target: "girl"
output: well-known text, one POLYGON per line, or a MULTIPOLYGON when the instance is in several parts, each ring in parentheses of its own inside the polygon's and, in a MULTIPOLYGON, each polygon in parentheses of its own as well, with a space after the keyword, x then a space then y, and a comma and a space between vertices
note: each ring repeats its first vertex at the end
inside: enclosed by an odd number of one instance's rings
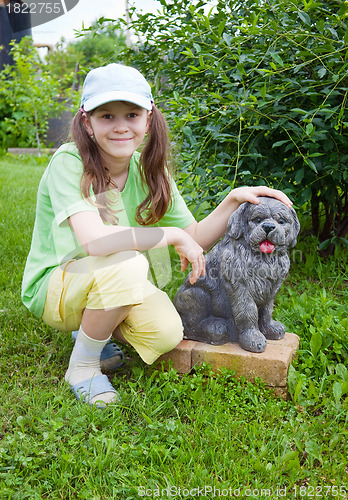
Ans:
POLYGON ((210 248, 225 232, 230 214, 244 201, 258 203, 257 196, 273 196, 290 206, 291 202, 282 192, 265 187, 240 188, 232 190, 219 206, 205 219, 197 223, 185 204, 168 172, 167 159, 168 139, 164 117, 154 104, 149 84, 136 69, 115 63, 92 70, 87 76, 83 87, 81 107, 73 119, 72 134, 74 142, 61 146, 52 158, 40 182, 32 243, 23 278, 22 297, 24 304, 51 327, 65 332, 79 329, 65 378, 78 399, 93 405, 103 406, 118 400, 118 395, 106 376, 101 373, 100 359, 111 337, 131 344, 146 363, 151 364, 162 354, 171 350, 181 341, 183 334, 181 320, 167 295, 147 280, 148 264, 141 251, 173 245, 180 256, 182 272, 191 262, 192 270, 190 279, 193 284, 205 271, 204 251, 210 248), (147 139, 141 153, 137 152, 147 134, 147 139))

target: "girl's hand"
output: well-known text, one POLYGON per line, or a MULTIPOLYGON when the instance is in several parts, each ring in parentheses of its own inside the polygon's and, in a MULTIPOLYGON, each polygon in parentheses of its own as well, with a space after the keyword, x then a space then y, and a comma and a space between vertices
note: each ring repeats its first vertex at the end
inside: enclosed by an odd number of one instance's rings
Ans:
POLYGON ((242 187, 234 189, 229 193, 230 198, 239 206, 242 203, 247 201, 255 204, 259 204, 258 196, 266 196, 275 198, 282 202, 289 207, 291 207, 292 203, 285 193, 279 190, 278 190, 264 186, 258 186, 254 187, 242 187))
POLYGON ((177 240, 174 244, 174 246, 179 255, 181 263, 181 271, 185 271, 190 261, 192 267, 192 271, 189 280, 191 284, 194 284, 200 276, 205 276, 205 258, 203 254, 203 250, 201 246, 188 234, 184 230, 179 230, 177 240))

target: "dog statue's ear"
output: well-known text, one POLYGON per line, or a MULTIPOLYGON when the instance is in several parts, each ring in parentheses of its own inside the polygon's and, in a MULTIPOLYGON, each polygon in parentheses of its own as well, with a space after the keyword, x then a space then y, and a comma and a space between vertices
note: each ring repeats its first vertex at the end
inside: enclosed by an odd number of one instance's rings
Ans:
POLYGON ((249 206, 249 202, 244 202, 232 213, 229 219, 227 228, 226 235, 232 239, 236 240, 243 236, 245 231, 244 223, 244 219, 245 213, 249 206))
POLYGON ((300 224, 296 213, 294 209, 292 208, 290 208, 291 213, 293 220, 293 238, 290 242, 290 248, 296 247, 295 246, 297 242, 297 237, 299 233, 300 229, 300 224))

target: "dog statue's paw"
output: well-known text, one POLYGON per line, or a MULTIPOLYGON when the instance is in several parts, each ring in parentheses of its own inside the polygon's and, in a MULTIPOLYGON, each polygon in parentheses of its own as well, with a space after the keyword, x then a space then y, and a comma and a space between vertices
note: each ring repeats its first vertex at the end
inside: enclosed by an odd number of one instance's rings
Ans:
POLYGON ((227 321, 221 318, 207 318, 201 322, 199 326, 201 331, 200 340, 203 342, 215 345, 220 345, 229 342, 229 329, 227 321))
POLYGON ((239 344, 243 349, 251 352, 260 353, 265 351, 267 344, 266 338, 259 330, 255 329, 250 329, 242 332, 239 336, 238 340, 239 344))
POLYGON ((285 337, 285 326, 281 323, 274 320, 270 320, 272 321, 267 325, 263 325, 261 329, 266 339, 273 340, 279 340, 285 337))

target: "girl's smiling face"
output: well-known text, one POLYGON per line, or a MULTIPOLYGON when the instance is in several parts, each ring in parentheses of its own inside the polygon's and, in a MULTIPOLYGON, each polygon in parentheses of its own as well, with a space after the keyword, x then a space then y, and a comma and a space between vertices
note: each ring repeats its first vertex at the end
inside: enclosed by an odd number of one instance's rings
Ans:
POLYGON ((149 128, 151 112, 134 104, 123 101, 114 101, 104 104, 92 111, 92 114, 83 114, 83 122, 87 132, 91 137, 92 135, 102 151, 108 167, 121 163, 128 167, 130 159, 134 152, 140 147, 149 128))

